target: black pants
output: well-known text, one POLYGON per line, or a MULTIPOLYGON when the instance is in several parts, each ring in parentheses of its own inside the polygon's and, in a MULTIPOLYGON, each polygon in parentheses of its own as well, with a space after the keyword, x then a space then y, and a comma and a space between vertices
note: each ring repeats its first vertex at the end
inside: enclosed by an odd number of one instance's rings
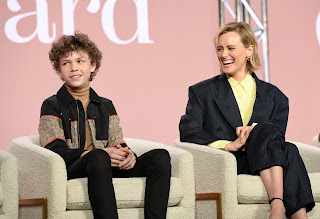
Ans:
POLYGON ((94 149, 70 165, 67 170, 68 179, 88 177, 88 189, 89 197, 95 219, 117 219, 118 217, 116 202, 112 180, 112 178, 142 177, 146 177, 145 205, 144 208, 145 219, 166 219, 167 206, 170 188, 171 166, 169 153, 164 149, 158 149, 152 150, 144 154, 137 158, 135 166, 129 170, 120 170, 119 168, 111 167, 111 161, 108 153, 100 149, 94 149))
POLYGON ((264 123, 262 124, 258 124, 251 132, 245 145, 246 151, 244 152, 238 151, 233 154, 236 156, 237 162, 238 174, 249 174, 258 175, 261 170, 267 169, 273 166, 281 166, 283 169, 283 178, 284 194, 283 192, 284 205, 286 209, 286 216, 289 217, 302 207, 306 207, 307 212, 311 210, 315 205, 313 197, 309 178, 305 166, 297 148, 294 144, 285 141, 284 137, 278 129, 273 123, 264 123))

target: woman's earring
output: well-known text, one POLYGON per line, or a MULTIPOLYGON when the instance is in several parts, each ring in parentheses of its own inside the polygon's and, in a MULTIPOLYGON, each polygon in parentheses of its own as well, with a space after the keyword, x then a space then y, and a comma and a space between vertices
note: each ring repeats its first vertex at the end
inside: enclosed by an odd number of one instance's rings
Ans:
POLYGON ((250 60, 250 56, 247 57, 247 62, 251 61, 250 60))

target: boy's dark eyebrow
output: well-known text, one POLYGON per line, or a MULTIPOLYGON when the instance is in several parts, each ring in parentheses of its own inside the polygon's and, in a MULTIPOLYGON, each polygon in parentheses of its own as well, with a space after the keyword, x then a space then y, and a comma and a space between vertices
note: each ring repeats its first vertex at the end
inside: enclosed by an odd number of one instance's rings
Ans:
MULTIPOLYGON (((82 56, 77 58, 78 59, 89 59, 84 56, 82 56)), ((65 61, 69 61, 69 59, 61 59, 61 62, 65 61)))

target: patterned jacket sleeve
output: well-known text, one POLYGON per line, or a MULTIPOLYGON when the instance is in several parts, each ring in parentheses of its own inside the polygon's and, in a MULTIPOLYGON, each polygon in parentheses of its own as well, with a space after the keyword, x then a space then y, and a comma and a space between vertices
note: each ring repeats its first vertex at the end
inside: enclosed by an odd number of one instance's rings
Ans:
POLYGON ((84 151, 83 149, 69 149, 66 143, 61 116, 58 110, 52 105, 48 99, 43 102, 41 109, 41 114, 39 126, 38 131, 39 131, 40 139, 41 146, 53 151, 58 154, 63 158, 65 162, 67 167, 71 165, 75 161, 79 158, 84 151))
POLYGON ((124 140, 123 138, 122 129, 120 126, 120 119, 117 113, 113 104, 111 102, 111 111, 109 117, 109 128, 108 135, 109 133, 108 140, 108 147, 113 147, 117 145, 117 144, 121 144, 122 147, 127 147, 127 145, 124 140))

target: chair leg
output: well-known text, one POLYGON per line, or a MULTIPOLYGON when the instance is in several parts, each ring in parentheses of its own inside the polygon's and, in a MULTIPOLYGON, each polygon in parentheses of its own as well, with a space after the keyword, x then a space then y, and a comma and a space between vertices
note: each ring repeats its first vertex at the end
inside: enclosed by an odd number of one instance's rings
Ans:
POLYGON ((216 200, 217 214, 217 219, 222 219, 222 212, 221 197, 221 193, 196 193, 195 196, 196 196, 196 200, 206 200, 211 199, 216 200))
POLYGON ((41 198, 37 199, 20 199, 19 202, 19 206, 32 205, 42 205, 42 217, 43 219, 47 219, 47 198, 41 198))

